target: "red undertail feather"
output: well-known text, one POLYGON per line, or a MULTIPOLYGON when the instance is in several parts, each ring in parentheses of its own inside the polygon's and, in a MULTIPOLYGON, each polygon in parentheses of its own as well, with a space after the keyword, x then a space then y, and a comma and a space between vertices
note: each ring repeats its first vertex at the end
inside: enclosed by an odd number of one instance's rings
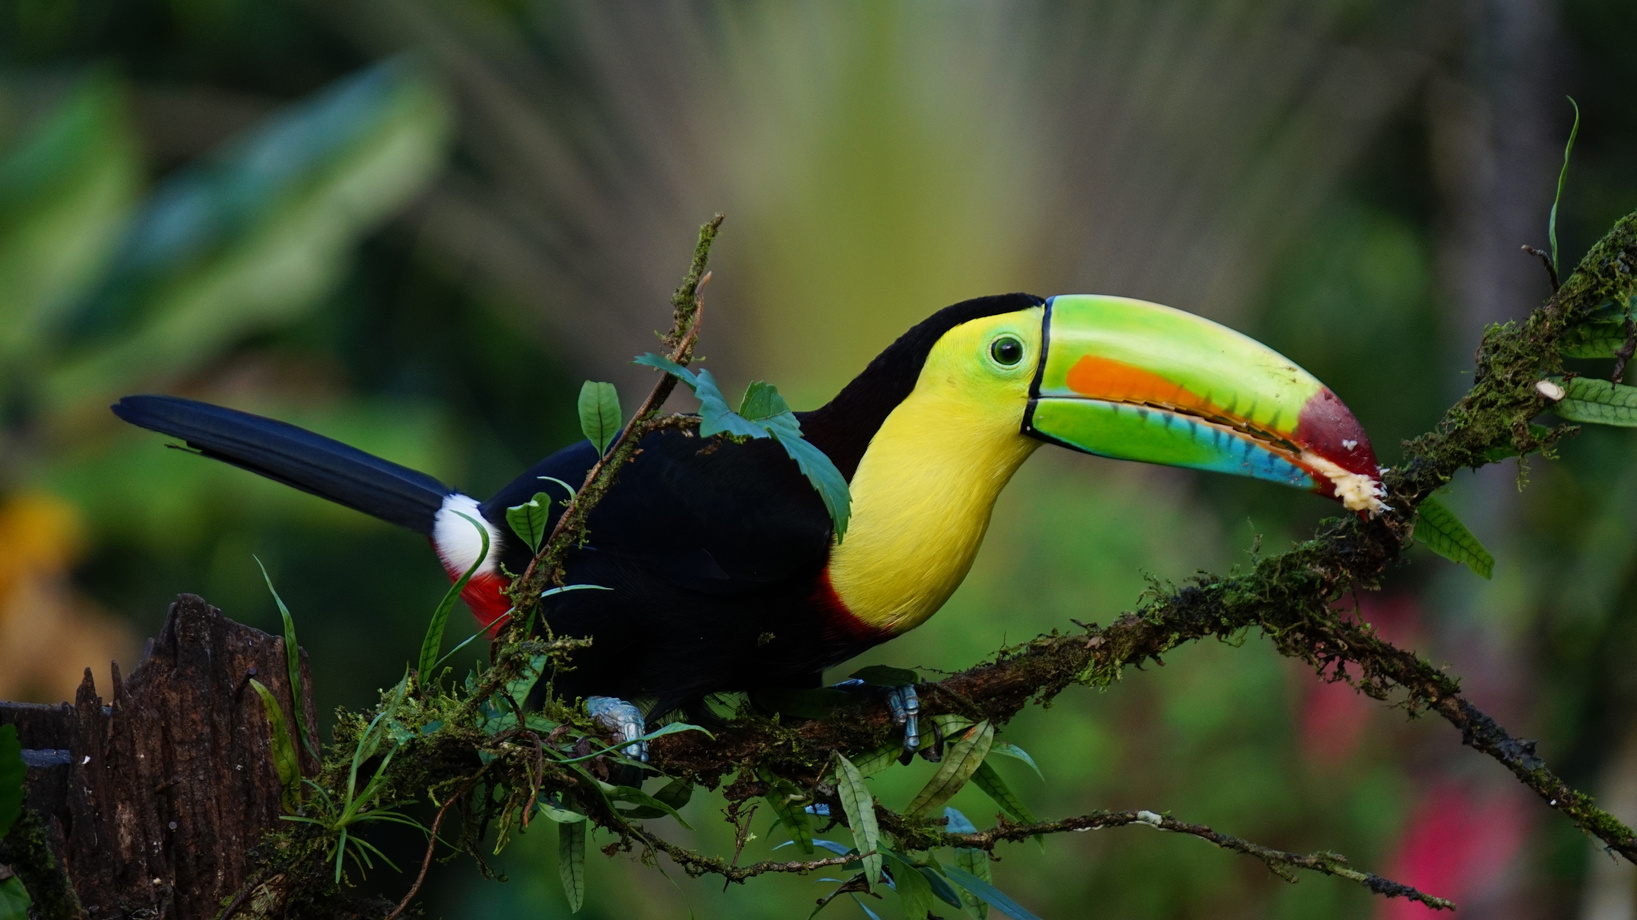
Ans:
MULTIPOLYGON (((461 595, 480 625, 486 628, 491 639, 495 638, 504 622, 511 605, 506 593, 510 580, 499 574, 476 574, 468 582, 461 595)), ((460 573, 452 573, 451 580, 458 580, 460 573)))

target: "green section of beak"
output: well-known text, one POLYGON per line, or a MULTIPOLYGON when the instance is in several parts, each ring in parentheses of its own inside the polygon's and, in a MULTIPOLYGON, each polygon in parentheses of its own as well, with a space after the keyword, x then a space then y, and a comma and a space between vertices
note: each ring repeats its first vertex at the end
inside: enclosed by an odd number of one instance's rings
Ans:
POLYGON ((1362 428, 1334 395, 1309 373, 1259 342, 1201 317, 1153 303, 1107 296, 1063 295, 1048 299, 1044 323, 1044 349, 1023 430, 1043 439, 1098 455, 1249 476, 1341 496, 1342 479, 1351 477, 1349 488, 1372 488, 1380 474, 1362 428))

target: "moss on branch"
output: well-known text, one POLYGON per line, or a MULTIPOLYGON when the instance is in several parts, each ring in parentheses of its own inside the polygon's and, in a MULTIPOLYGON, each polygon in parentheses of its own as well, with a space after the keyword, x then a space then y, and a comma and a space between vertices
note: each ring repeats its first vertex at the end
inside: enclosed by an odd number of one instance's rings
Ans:
MULTIPOLYGON (((1482 466, 1504 452, 1521 456, 1548 450, 1572 428, 1541 429, 1530 424, 1547 406, 1535 383, 1562 371, 1557 342, 1607 300, 1623 301, 1637 289, 1637 213, 1622 219, 1591 251, 1548 302, 1523 322, 1491 326, 1478 347, 1473 385, 1432 430, 1404 444, 1404 458, 1383 479, 1391 511, 1373 519, 1358 517, 1322 521, 1311 539, 1224 576, 1199 575, 1182 587, 1154 592, 1106 625, 1079 625, 1003 650, 986 662, 920 688, 924 718, 950 714, 1000 725, 1029 705, 1046 703, 1071 686, 1109 687, 1130 667, 1153 661, 1182 644, 1210 637, 1232 641, 1253 628, 1267 635, 1281 654, 1306 662, 1324 680, 1346 680, 1363 693, 1415 712, 1435 712, 1460 731, 1463 743, 1499 761, 1549 805, 1628 860, 1637 862, 1637 836, 1585 794, 1566 785, 1537 755, 1533 742, 1516 738, 1462 696, 1459 679, 1412 652, 1391 645, 1338 605, 1354 587, 1376 588, 1413 537, 1417 506, 1463 468, 1482 466)), ((470 790, 463 847, 475 856, 477 836, 496 819, 504 829, 543 796, 574 793, 598 802, 588 774, 553 765, 541 753, 571 726, 572 714, 553 711, 565 724, 544 738, 527 728, 522 714, 503 736, 487 735, 472 726, 479 708, 519 676, 543 644, 521 637, 521 618, 496 650, 495 665, 464 698, 425 703, 418 718, 447 720, 428 738, 415 737, 392 764, 386 808, 426 790, 470 790), (479 762, 491 775, 474 784, 479 762)), ((758 776, 786 778, 817 801, 838 802, 825 774, 836 750, 851 755, 880 751, 894 731, 884 706, 862 703, 825 718, 793 724, 748 712, 708 736, 691 732, 660 737, 650 744, 651 765, 671 776, 715 788, 736 775, 723 790, 730 816, 768 789, 758 776)), ((904 848, 949 846, 984 849, 1037 834, 1144 823, 1204 839, 1261 860, 1282 876, 1297 868, 1347 878, 1385 896, 1405 896, 1439 908, 1452 905, 1398 883, 1353 869, 1336 853, 1287 853, 1147 812, 1105 812, 1039 824, 1007 824, 976 834, 951 834, 931 822, 876 808, 879 825, 904 848)), ((544 587, 560 582, 562 554, 585 537, 585 521, 645 432, 677 422, 657 413, 676 378, 666 374, 586 481, 512 594, 517 609, 526 613, 544 587)), ((691 873, 714 873, 736 882, 767 872, 799 872, 846 863, 845 858, 741 865, 663 841, 612 808, 593 804, 585 813, 619 838, 614 848, 663 852, 691 873)), ((673 298, 673 329, 663 338, 675 361, 687 363, 699 328, 699 293, 720 216, 702 228, 690 271, 673 298)), ((314 833, 291 832, 263 847, 270 856, 255 884, 294 886, 323 881, 314 859, 325 851, 314 833)), ((368 718, 343 718, 338 747, 316 782, 333 788, 344 779, 346 758, 368 718)), ((268 905, 288 905, 292 900, 268 895, 268 905)), ((245 907, 264 917, 276 910, 245 907)))

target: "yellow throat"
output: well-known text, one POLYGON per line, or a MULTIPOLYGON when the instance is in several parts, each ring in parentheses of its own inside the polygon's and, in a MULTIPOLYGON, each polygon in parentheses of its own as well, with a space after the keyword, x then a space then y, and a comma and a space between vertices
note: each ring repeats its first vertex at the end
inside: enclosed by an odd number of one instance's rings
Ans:
POLYGON ((951 329, 933 347, 910 395, 888 415, 866 450, 851 481, 852 518, 844 540, 832 548, 828 569, 833 589, 854 616, 865 623, 898 635, 921 624, 944 604, 965 577, 987 530, 994 502, 1010 478, 1041 442, 1021 434, 1021 422, 1041 348, 1042 307, 974 320, 951 329), (996 359, 992 343, 1007 335, 1023 343, 1023 358, 1010 366, 996 359))

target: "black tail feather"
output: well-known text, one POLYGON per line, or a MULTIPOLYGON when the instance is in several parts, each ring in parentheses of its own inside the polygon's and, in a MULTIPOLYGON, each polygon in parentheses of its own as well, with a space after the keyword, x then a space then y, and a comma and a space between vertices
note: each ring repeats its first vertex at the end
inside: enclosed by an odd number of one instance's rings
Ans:
POLYGON ((202 456, 211 457, 425 535, 431 532, 433 520, 445 497, 453 491, 432 477, 289 424, 197 401, 165 396, 142 395, 126 397, 110 408, 118 417, 134 425, 182 439, 202 456))

